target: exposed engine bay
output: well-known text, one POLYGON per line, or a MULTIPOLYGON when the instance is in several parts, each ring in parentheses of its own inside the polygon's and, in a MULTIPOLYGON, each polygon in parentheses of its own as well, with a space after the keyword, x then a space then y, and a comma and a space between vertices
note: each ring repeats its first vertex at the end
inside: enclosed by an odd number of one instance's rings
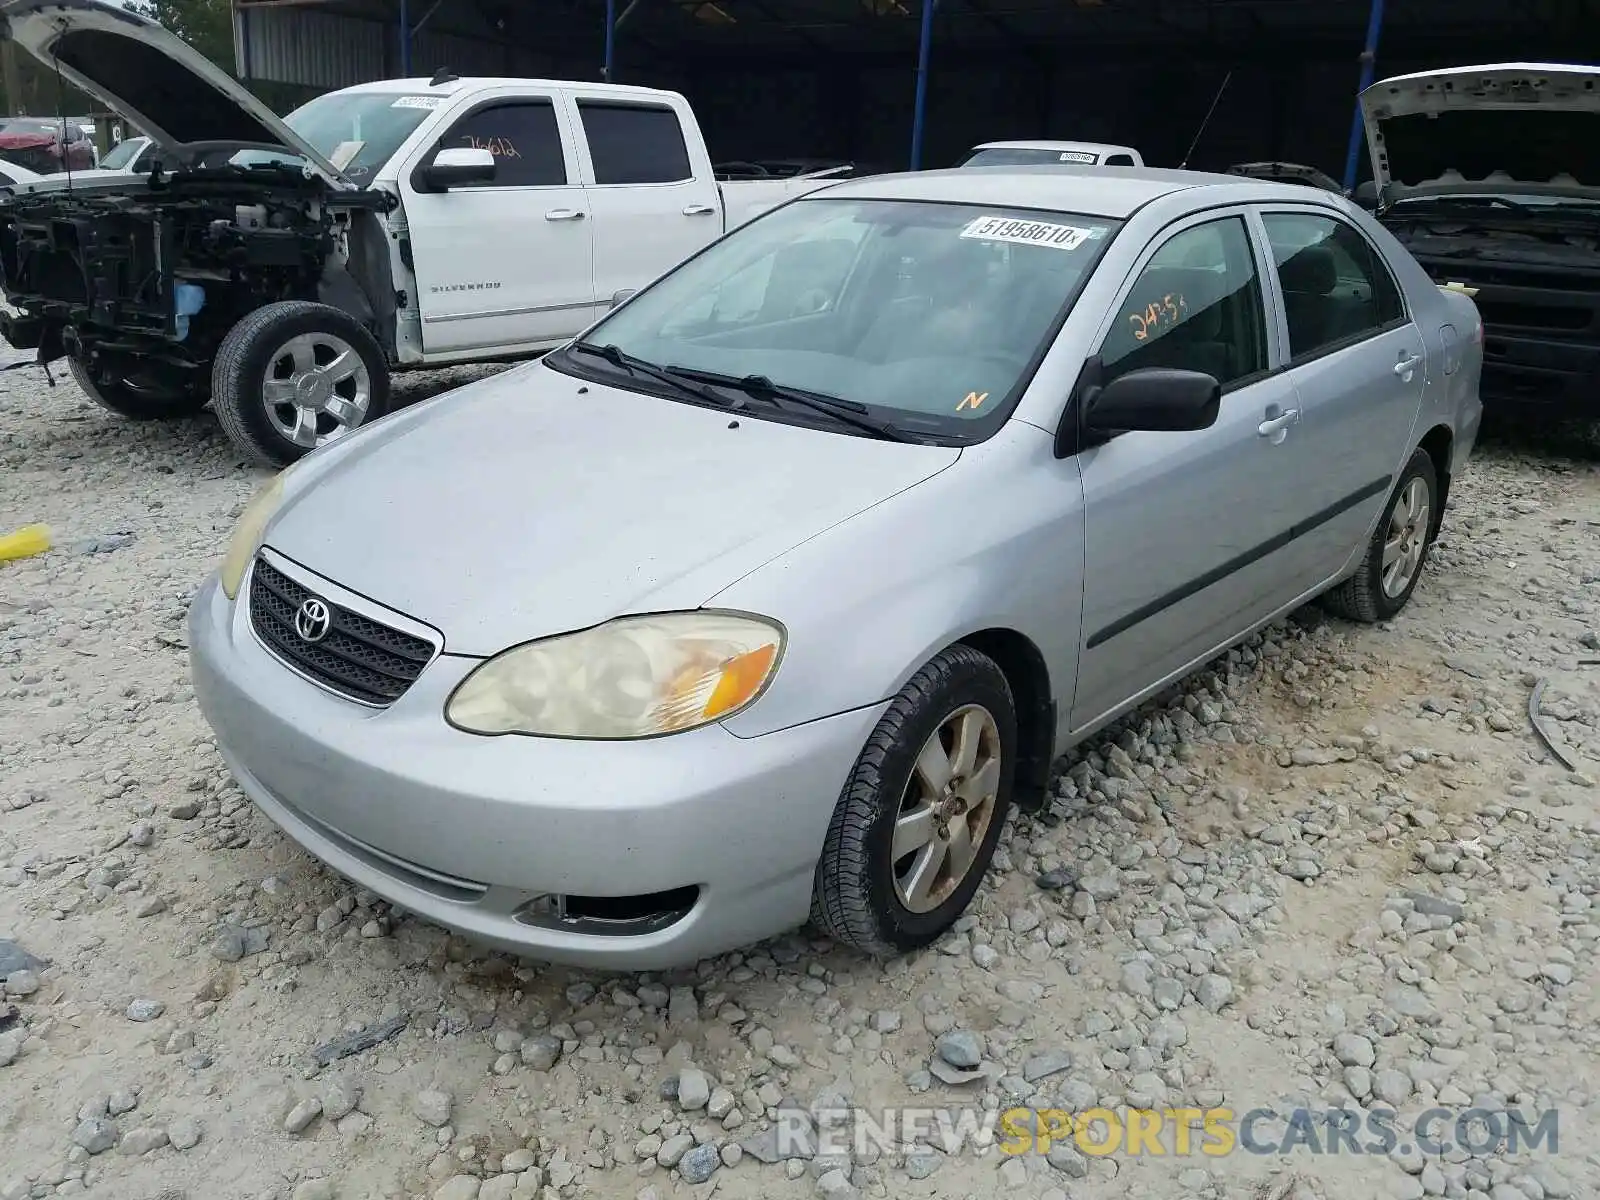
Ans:
POLYGON ((0 270, 8 300, 22 315, 0 314, 0 333, 17 348, 37 348, 39 361, 49 363, 66 355, 107 370, 157 372, 171 388, 202 383, 219 342, 244 315, 274 300, 307 299, 330 303, 381 329, 394 303, 380 212, 392 202, 382 193, 333 191, 317 176, 289 168, 224 166, 187 170, 179 178, 157 174, 140 179, 21 189, 0 200, 0 270))

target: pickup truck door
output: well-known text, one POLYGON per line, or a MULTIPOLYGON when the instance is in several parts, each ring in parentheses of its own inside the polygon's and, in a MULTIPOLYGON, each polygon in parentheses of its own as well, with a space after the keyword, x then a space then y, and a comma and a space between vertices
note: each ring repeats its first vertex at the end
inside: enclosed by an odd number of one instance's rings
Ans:
POLYGON ((595 295, 604 305, 619 291, 640 289, 724 233, 722 200, 698 126, 686 103, 674 95, 636 99, 572 86, 568 97, 582 161, 583 179, 593 217, 595 295))
POLYGON ((401 168, 400 183, 421 313, 423 351, 428 357, 557 343, 581 331, 597 315, 594 282, 594 227, 579 178, 579 162, 570 115, 556 90, 542 94, 523 90, 480 96, 447 118, 440 137, 423 145, 401 168), (491 182, 434 190, 427 182, 424 170, 441 148, 484 147, 496 157, 496 176, 491 182))

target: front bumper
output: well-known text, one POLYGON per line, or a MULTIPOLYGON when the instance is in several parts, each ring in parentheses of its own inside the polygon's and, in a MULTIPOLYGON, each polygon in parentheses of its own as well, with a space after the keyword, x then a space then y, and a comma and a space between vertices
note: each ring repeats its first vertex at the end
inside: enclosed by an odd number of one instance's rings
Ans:
POLYGON ((797 927, 808 917, 814 870, 837 797, 884 704, 753 738, 738 738, 719 725, 647 741, 603 743, 461 733, 443 721, 443 706, 452 689, 480 660, 445 655, 436 659, 392 707, 376 710, 342 699, 289 670, 256 639, 243 604, 229 603, 213 575, 196 596, 188 616, 191 668, 197 699, 230 769, 249 798, 292 838, 335 870, 404 909, 489 945, 553 962, 626 970, 671 969, 797 927), (631 898, 695 888, 687 912, 649 927, 597 925, 528 906, 542 897, 631 898))

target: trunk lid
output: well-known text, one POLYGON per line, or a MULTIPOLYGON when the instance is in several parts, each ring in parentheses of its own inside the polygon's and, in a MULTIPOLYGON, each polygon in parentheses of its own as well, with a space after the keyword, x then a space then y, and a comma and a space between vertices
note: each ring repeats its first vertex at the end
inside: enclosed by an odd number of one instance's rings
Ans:
POLYGON ((8 38, 45 67, 108 106, 177 155, 205 146, 225 145, 285 151, 303 158, 313 170, 338 187, 356 186, 240 84, 159 24, 103 0, 6 0, 0 7, 0 38, 8 38))
POLYGON ((1392 196, 1393 192, 1466 191, 1488 192, 1518 190, 1518 184, 1561 194, 1600 196, 1600 67, 1565 64, 1514 63, 1450 68, 1399 76, 1378 82, 1361 93, 1360 106, 1379 197, 1392 196))

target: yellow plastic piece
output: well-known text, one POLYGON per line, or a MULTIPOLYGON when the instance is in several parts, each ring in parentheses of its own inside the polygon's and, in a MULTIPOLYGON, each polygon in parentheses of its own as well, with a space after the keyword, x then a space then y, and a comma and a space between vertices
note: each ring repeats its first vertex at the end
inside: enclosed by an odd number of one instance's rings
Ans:
POLYGON ((42 524, 26 526, 0 538, 0 562, 28 557, 43 553, 50 549, 52 542, 49 528, 42 524))

